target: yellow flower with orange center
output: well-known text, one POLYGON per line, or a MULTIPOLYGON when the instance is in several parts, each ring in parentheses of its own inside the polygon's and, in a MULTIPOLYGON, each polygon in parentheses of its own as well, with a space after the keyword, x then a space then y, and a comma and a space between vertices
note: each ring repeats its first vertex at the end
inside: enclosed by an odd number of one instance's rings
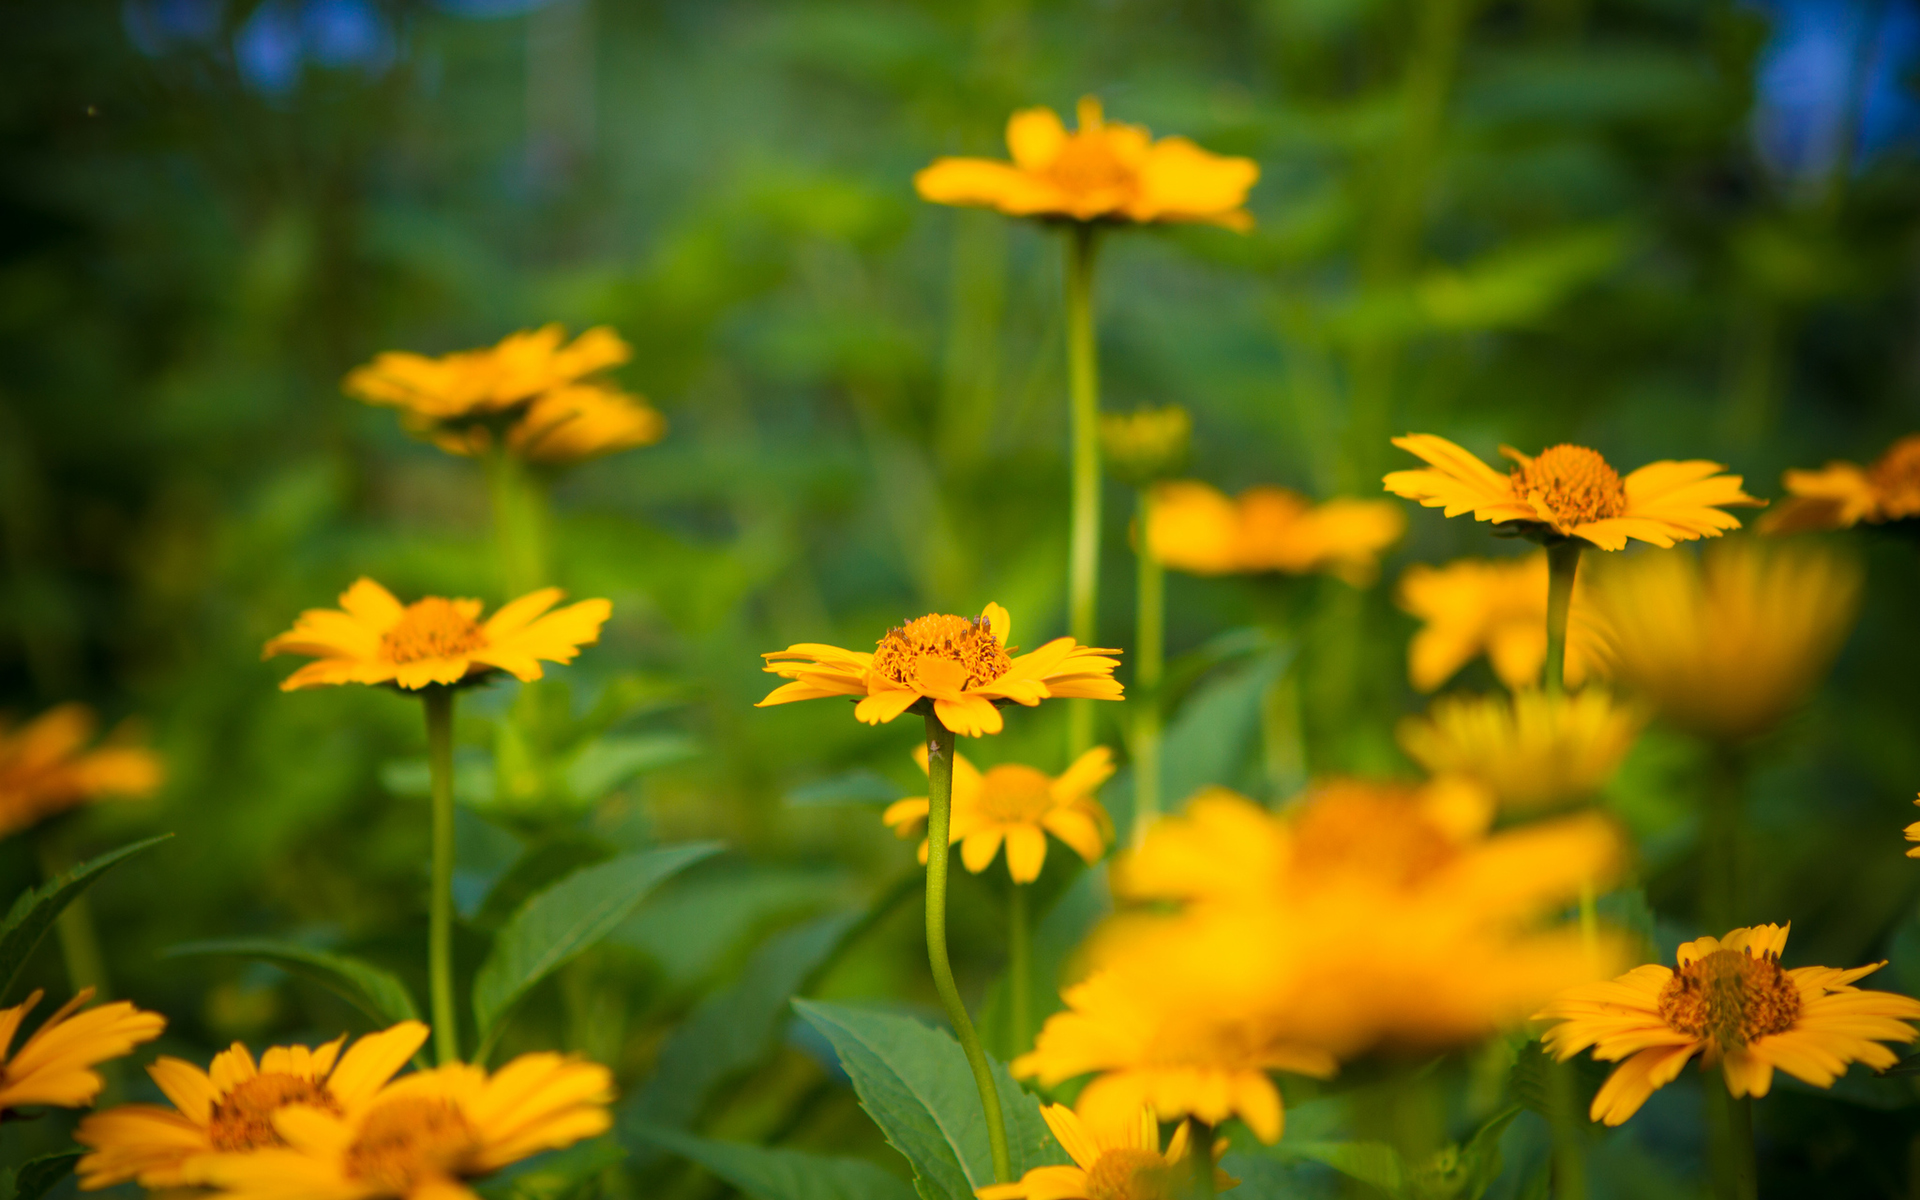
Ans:
POLYGON ((1392 502, 1337 498, 1317 505, 1295 492, 1275 487, 1251 487, 1232 500, 1211 486, 1194 480, 1160 483, 1153 490, 1145 541, 1151 554, 1166 567, 1202 575, 1267 572, 1304 573, 1324 570, 1360 587, 1370 583, 1377 574, 1379 555, 1405 532, 1405 516, 1392 502))
MULTIPOLYGON (((1408 646, 1409 681, 1421 691, 1436 691, 1474 658, 1484 653, 1497 676, 1509 689, 1538 688, 1547 650, 1546 624, 1548 568, 1544 550, 1508 559, 1459 559, 1440 567, 1414 564, 1401 574, 1396 600, 1400 607, 1423 622, 1408 646)), ((1595 637, 1587 619, 1586 573, 1577 576, 1570 606, 1565 665, 1565 682, 1576 686, 1587 677, 1595 637)))
POLYGON ((286 1145, 209 1157, 198 1172, 228 1195, 256 1200, 456 1200, 474 1195, 466 1184, 513 1162, 603 1133, 611 1127, 612 1076, 603 1066, 552 1053, 524 1054, 490 1076, 482 1067, 456 1063, 407 1075, 385 1086, 356 1109, 338 1113, 312 1105, 292 1105, 273 1113, 273 1128, 286 1145))
MULTIPOLYGON (((1029 883, 1037 879, 1043 867, 1050 832, 1091 864, 1097 861, 1114 835, 1110 818, 1096 797, 1097 790, 1114 772, 1111 751, 1103 745, 1085 753, 1057 778, 1023 764, 999 764, 983 773, 959 753, 954 754, 949 844, 961 844, 961 858, 968 871, 979 874, 994 861, 1004 840, 1008 871, 1014 883, 1029 883)), ((882 818, 902 838, 917 836, 929 816, 929 798, 919 797, 899 800, 886 809, 882 818)), ((923 772, 928 766, 928 750, 923 743, 914 754, 923 772)), ((924 837, 919 850, 920 862, 927 862, 928 846, 924 837)))
POLYGON ((1846 461, 1831 461, 1821 470, 1787 470, 1782 481, 1791 496, 1762 523, 1763 532, 1780 533, 1848 528, 1863 521, 1873 525, 1920 516, 1920 433, 1900 438, 1866 469, 1846 461))
POLYGON ((74 1138, 91 1150, 76 1167, 83 1188, 91 1190, 135 1179, 145 1188, 181 1187, 201 1182, 195 1170, 208 1155, 245 1152, 287 1145, 273 1126, 274 1114, 298 1104, 338 1115, 361 1107, 407 1063, 428 1037, 428 1027, 414 1020, 362 1038, 343 1055, 345 1035, 317 1048, 294 1046, 268 1048, 258 1062, 239 1042, 214 1057, 207 1071, 177 1058, 161 1057, 147 1071, 174 1107, 141 1104, 125 1105, 84 1118, 74 1138))
MULTIPOLYGON (((979 1200, 1174 1200, 1182 1183, 1178 1166, 1187 1158, 1191 1133, 1189 1123, 1182 1122, 1162 1149, 1157 1114, 1149 1107, 1112 1122, 1093 1122, 1063 1105, 1043 1105, 1041 1116, 1076 1165, 1049 1165, 1029 1169, 1020 1181, 975 1189, 979 1200)), ((1214 1167, 1215 1193, 1237 1186, 1239 1181, 1214 1167)), ((1216 1162, 1227 1146, 1223 1139, 1212 1150, 1216 1162)))
POLYGON ((15 832, 68 809, 103 797, 140 797, 151 793, 161 784, 164 772, 156 755, 134 742, 129 729, 124 728, 102 745, 87 750, 97 724, 91 710, 81 704, 66 704, 51 709, 15 729, 0 718, 0 835, 15 832))
POLYGON ((1741 525, 1724 507, 1765 504, 1741 491, 1741 477, 1722 474, 1722 465, 1700 460, 1654 462, 1623 477, 1595 451, 1572 444, 1555 445, 1532 457, 1502 445, 1501 453, 1516 463, 1505 475, 1457 445, 1436 435, 1415 434, 1393 439, 1393 444, 1427 461, 1430 467, 1389 473, 1384 479, 1387 491, 1430 507, 1442 507, 1447 517, 1470 513, 1478 520, 1495 522, 1516 534, 1538 538, 1578 538, 1606 550, 1623 550, 1629 537, 1667 548, 1679 541, 1718 536, 1741 525))
POLYGON ((1426 716, 1402 720, 1398 730, 1399 742, 1410 756, 1431 774, 1463 776, 1485 787, 1508 809, 1526 811, 1593 798, 1615 774, 1643 728, 1646 715, 1633 706, 1620 704, 1603 690, 1591 688, 1575 694, 1530 690, 1508 697, 1447 696, 1434 702, 1426 716))
POLYGON ((980 618, 931 613, 887 632, 873 652, 853 651, 818 643, 795 644, 783 651, 764 653, 765 671, 793 681, 774 690, 756 706, 762 707, 815 698, 860 697, 854 715, 867 724, 887 723, 925 700, 946 729, 968 737, 1001 732, 1004 723, 997 706, 1008 701, 1032 707, 1049 698, 1122 699, 1123 687, 1111 677, 1120 651, 1081 646, 1071 637, 1056 638, 1031 653, 1016 656, 1009 646, 1011 619, 1005 607, 989 602, 980 618))
POLYGON ((498 670, 527 682, 543 677, 542 660, 566 664, 576 657, 580 646, 595 641, 612 608, 606 599, 587 600, 549 612, 564 594, 557 588, 542 589, 511 602, 482 622, 480 600, 428 597, 404 606, 380 584, 363 577, 340 596, 341 609, 311 609, 302 613, 291 629, 267 642, 262 657, 292 653, 316 658, 281 683, 282 690, 351 683, 390 684, 406 690, 476 681, 498 670))
POLYGON ((90 1106, 105 1084, 95 1067, 101 1062, 124 1056, 136 1046, 158 1037, 165 1027, 165 1018, 121 1001, 82 1011, 95 992, 86 987, 50 1016, 18 1049, 11 1048, 25 1016, 40 1002, 45 992, 36 989, 23 1003, 0 1011, 0 1114, 24 1106, 42 1105, 75 1108, 90 1106))
POLYGON ((1705 1067, 1719 1066, 1731 1096, 1766 1096, 1776 1067, 1816 1087, 1829 1087, 1856 1060, 1882 1071, 1897 1059, 1881 1042, 1911 1043, 1919 1035, 1908 1022, 1920 1019, 1920 1001, 1896 994, 1854 988, 1852 982, 1884 966, 1884 962, 1847 970, 1822 967, 1782 968, 1779 963, 1789 928, 1772 924, 1731 930, 1724 938, 1703 937, 1679 947, 1676 971, 1657 964, 1643 965, 1612 981, 1583 985, 1560 994, 1538 1017, 1558 1022, 1545 1036, 1548 1048, 1562 1061, 1590 1047, 1596 1060, 1621 1062, 1594 1098, 1589 1117, 1614 1127, 1629 1119, 1655 1090, 1672 1081, 1696 1053, 1705 1067))
POLYGON ((1012 162, 944 156, 915 175, 915 187, 922 199, 941 204, 989 207, 1009 215, 1111 222, 1203 222, 1243 231, 1253 225, 1243 206, 1248 192, 1260 175, 1252 159, 1217 156, 1178 136, 1154 140, 1143 126, 1106 122, 1100 102, 1089 95, 1078 102, 1078 129, 1069 133, 1054 110, 1040 106, 1014 113, 1005 132, 1012 162))

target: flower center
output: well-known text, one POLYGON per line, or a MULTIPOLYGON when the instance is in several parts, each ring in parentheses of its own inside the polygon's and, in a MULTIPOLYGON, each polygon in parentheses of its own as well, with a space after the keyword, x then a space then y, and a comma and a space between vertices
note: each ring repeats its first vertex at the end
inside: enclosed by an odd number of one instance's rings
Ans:
POLYGON ((417 1096, 394 1099, 369 1112, 358 1137, 347 1149, 345 1163, 347 1177, 374 1190, 376 1194, 404 1195, 419 1184, 461 1176, 480 1146, 478 1135, 456 1105, 442 1098, 417 1096))
POLYGON ((990 769, 984 776, 980 804, 993 818, 1005 822, 1029 822, 1037 820, 1053 807, 1050 778, 1044 773, 1032 767, 1016 764, 1004 764, 990 769))
POLYGON ((483 648, 486 644, 485 636, 479 624, 452 601, 437 597, 428 597, 408 606, 399 622, 381 636, 381 652, 387 661, 402 664, 416 661, 454 657, 483 648))
POLYGON ((1070 136, 1055 158, 1047 167, 1047 175, 1062 189, 1071 193, 1089 193, 1134 186, 1136 172, 1114 153, 1104 132, 1097 129, 1092 131, 1083 130, 1070 136))
POLYGON ((1879 497, 1881 511, 1885 519, 1898 519, 1920 515, 1920 435, 1909 435, 1894 443, 1870 468, 1869 477, 1879 497))
POLYGON ((924 656, 956 662, 966 670, 966 687, 984 685, 1003 675, 1010 668, 1011 655, 1002 647, 985 618, 971 618, 945 614, 932 614, 914 620, 892 630, 878 643, 871 670, 903 686, 916 687, 918 661, 924 656))
POLYGON ((1162 1200, 1171 1195, 1171 1173, 1165 1159, 1159 1153, 1137 1148, 1115 1148, 1103 1152, 1087 1173, 1086 1200, 1162 1200))
POLYGON ((208 1132, 213 1146, 220 1151, 238 1152, 285 1145, 272 1125, 272 1115, 280 1109, 299 1104, 314 1106, 337 1115, 342 1111, 323 1083, 280 1072, 259 1074, 237 1085, 213 1106, 208 1132))
POLYGON ((1726 1050, 1790 1029, 1801 1013, 1800 990, 1772 956, 1753 957, 1740 951, 1719 949, 1680 969, 1661 991, 1658 1000, 1659 1015, 1671 1028, 1695 1037, 1710 1037, 1726 1050))
POLYGON ((1570 443, 1551 447, 1512 468, 1510 476, 1516 494, 1530 499, 1537 496, 1554 518, 1556 524, 1568 526, 1620 516, 1626 509, 1624 486, 1618 473, 1596 451, 1570 443))

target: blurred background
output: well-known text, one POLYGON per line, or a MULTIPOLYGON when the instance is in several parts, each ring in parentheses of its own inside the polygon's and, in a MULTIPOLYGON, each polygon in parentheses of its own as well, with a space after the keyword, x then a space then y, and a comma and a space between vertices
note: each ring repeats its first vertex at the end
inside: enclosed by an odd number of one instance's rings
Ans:
MULTIPOLYGON (((1184 404, 1195 416, 1194 474, 1229 490, 1275 482, 1319 496, 1378 495, 1394 432, 1436 431, 1480 453, 1578 440, 1626 469, 1655 458, 1715 457, 1775 498, 1782 468, 1871 457, 1920 423, 1920 7, 1911 0, 1198 0, 616 3, 612 0, 130 0, 12 7, 0 45, 0 708, 23 717, 70 699, 143 723, 170 770, 157 798, 99 805, 0 844, 0 869, 15 885, 150 831, 180 836, 110 876, 90 898, 108 990, 170 1015, 164 1050, 199 1059, 224 1043, 330 1037, 367 1021, 326 991, 259 964, 162 955, 192 939, 270 934, 368 957, 421 987, 427 817, 419 710, 372 688, 280 695, 260 644, 364 573, 408 596, 502 596, 483 477, 340 392, 342 374, 385 348, 443 354, 550 321, 615 327, 636 349, 618 378, 668 414, 666 441, 570 472, 555 491, 557 584, 615 604, 607 635, 545 693, 598 756, 566 780, 517 781, 497 734, 514 688, 480 692, 462 707, 460 908, 475 939, 535 885, 623 849, 702 837, 725 843, 525 1006, 506 1045, 575 1047, 609 1061, 638 1098, 687 1014, 822 930, 861 935, 806 961, 790 986, 930 1008, 911 855, 877 820, 880 802, 921 791, 909 722, 870 730, 835 703, 760 710, 759 653, 805 639, 863 648, 904 617, 1005 603, 1024 646, 1064 632, 1066 420, 1059 236, 1039 225, 919 203, 910 176, 939 153, 998 154, 1009 111, 1099 94, 1109 115, 1260 162, 1253 232, 1131 230, 1104 245, 1097 288, 1106 408, 1184 404)), ((1393 725, 1417 710, 1392 583, 1405 564, 1512 552, 1472 523, 1409 509, 1409 533, 1369 590, 1323 577, 1170 581, 1170 796, 1216 781, 1275 802, 1324 773, 1409 774, 1393 725)), ((1761 749, 1750 788, 1756 905, 1794 928, 1792 963, 1894 960, 1880 985, 1920 993, 1919 873, 1897 838, 1920 780, 1920 579, 1910 542, 1871 533, 1835 538, 1868 564, 1865 612, 1824 691, 1761 749)), ((1856 1073, 1828 1094, 1783 1081, 1760 1113, 1764 1179, 1782 1195, 1920 1195, 1920 1090, 1856 1073)), ((764 1034, 674 1120, 709 1133, 891 1158, 824 1052, 767 1015, 764 1034)), ((1635 834, 1658 945, 1693 937, 1691 866, 1703 751, 1659 729, 1644 737, 1608 799, 1635 834)), ((1695 1196, 1703 1176, 1693 1074, 1595 1147, 1598 1195, 1695 1196)), ((497 1185, 524 1194, 718 1196, 721 1184, 664 1156, 637 1151, 497 1185)), ((970 997, 997 987, 1004 880, 958 876, 954 951, 970 997)), ((1109 488, 1101 643, 1131 645, 1130 492, 1109 488)), ((1043 885, 1062 898, 1041 938, 1056 963, 1099 906, 1098 883, 1053 853, 1043 885)), ((1053 705, 964 751, 1059 771, 1064 719, 1053 705)), ((1516 1123, 1496 1195, 1518 1195, 1546 1150, 1543 1122, 1516 1123)), ((63 991, 63 948, 50 938, 32 973, 63 991)), ((1303 1166, 1288 1195, 1358 1188, 1303 1166)), ((1105 792, 1125 827, 1125 772, 1105 792)))

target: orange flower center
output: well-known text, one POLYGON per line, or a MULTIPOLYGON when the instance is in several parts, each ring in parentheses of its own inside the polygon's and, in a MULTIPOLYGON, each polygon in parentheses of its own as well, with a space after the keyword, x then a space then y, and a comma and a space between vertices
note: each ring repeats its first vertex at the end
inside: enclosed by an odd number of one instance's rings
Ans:
POLYGON ((381 653, 387 661, 401 664, 419 661, 455 657, 481 649, 486 645, 486 638, 480 625, 449 600, 437 597, 428 597, 408 606, 399 622, 381 637, 381 653))
POLYGON ((1293 861, 1302 878, 1352 874, 1370 876, 1392 887, 1414 887, 1455 857, 1457 845, 1417 808, 1411 794, 1399 791, 1378 792, 1370 787, 1335 783, 1308 802, 1295 819, 1293 861))
POLYGON ((1104 1151, 1087 1173, 1086 1200, 1163 1200, 1172 1194, 1170 1169, 1164 1157, 1156 1152, 1135 1148, 1117 1148, 1104 1151))
POLYGON ((480 1147, 479 1136, 457 1106, 442 1098, 413 1096, 391 1100, 369 1113, 356 1140, 346 1149, 345 1168, 348 1178, 382 1194, 405 1195, 418 1184, 461 1177, 467 1170, 480 1147))
POLYGON ((1084 194, 1135 186, 1136 176, 1134 169, 1115 154, 1104 131, 1097 128, 1090 130, 1083 129, 1069 137, 1045 172, 1054 183, 1069 193, 1084 194))
POLYGON ((280 1072, 261 1073, 239 1084, 214 1104, 208 1130, 210 1140, 217 1150, 238 1152, 285 1145, 272 1124, 272 1115, 281 1108, 297 1104, 317 1107, 338 1115, 342 1110, 323 1083, 280 1072))
POLYGON ((1894 443, 1869 469, 1869 477, 1877 495, 1883 519, 1898 519, 1920 515, 1920 435, 1910 435, 1894 443))
POLYGON ((1004 764, 990 769, 983 778, 980 805, 994 820, 1010 823, 1036 821, 1054 806, 1051 788, 1052 780, 1044 773, 1032 767, 1018 764, 1004 764))
POLYGON ((1800 990, 1772 956, 1754 957, 1737 950, 1719 949, 1678 970, 1657 998, 1659 1015, 1671 1028, 1695 1037, 1711 1038, 1727 1050, 1792 1028, 1801 1011, 1800 990))
POLYGON ((985 618, 932 613, 891 630, 879 642, 872 661, 873 671, 903 686, 916 687, 918 661, 924 656, 956 662, 966 670, 966 687, 982 686, 1005 674, 1012 662, 1008 650, 1002 647, 985 618))
POLYGON ((1537 497, 1552 514, 1555 525, 1566 527, 1621 516, 1627 507, 1624 486, 1618 473, 1595 450, 1571 444, 1562 444, 1548 448, 1532 459, 1516 464, 1509 474, 1516 495, 1530 499, 1537 497))

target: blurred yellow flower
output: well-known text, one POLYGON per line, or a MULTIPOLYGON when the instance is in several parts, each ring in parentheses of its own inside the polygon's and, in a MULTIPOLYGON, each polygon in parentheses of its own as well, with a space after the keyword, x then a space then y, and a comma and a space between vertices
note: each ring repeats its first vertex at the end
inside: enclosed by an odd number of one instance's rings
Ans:
POLYGON ((36 989, 23 1003, 0 1011, 0 1114, 31 1104, 76 1108, 91 1105, 105 1084, 95 1065, 128 1054, 136 1046, 156 1038, 165 1029, 165 1018, 121 1001, 80 1012, 95 994, 92 988, 84 988, 53 1014, 22 1044, 9 1052, 26 1014, 38 1004, 45 992, 36 989))
POLYGON ((161 764, 152 751, 133 743, 124 729, 103 745, 87 750, 95 728, 95 717, 86 706, 72 703, 54 707, 16 729, 0 718, 0 836, 27 828, 46 818, 95 799, 111 796, 138 797, 152 793, 164 779, 161 764))
POLYGON ((337 1112, 301 1104, 276 1111, 272 1125, 285 1145, 210 1157, 199 1174, 232 1196, 258 1200, 454 1200, 473 1195, 464 1183, 537 1153, 599 1135, 611 1128, 612 1075, 603 1066, 554 1053, 522 1054, 490 1077, 483 1067, 456 1063, 404 1076, 387 1085, 356 1110, 337 1112))
POLYGON ((1456 695, 1435 700, 1426 716, 1405 718, 1398 727, 1399 742, 1410 756, 1431 774, 1462 776, 1489 789, 1506 809, 1526 811, 1592 798, 1615 774, 1646 722, 1642 711, 1617 702, 1603 690, 1592 688, 1576 693, 1521 692, 1509 699, 1503 696, 1472 697, 1456 695))
POLYGON ((1595 572, 1589 586, 1590 617, 1598 631, 1596 672, 1649 699, 1675 724, 1701 735, 1731 742, 1763 732, 1784 718, 1813 689, 1844 641, 1856 615, 1862 580, 1856 565, 1818 547, 1737 540, 1714 547, 1698 558, 1687 554, 1642 555, 1595 572))
POLYGON ((942 157, 915 175, 915 187, 922 199, 943 204, 990 207, 1009 215, 1132 222, 1205 222, 1243 231, 1253 224, 1243 207, 1247 193, 1259 177, 1259 167, 1249 158, 1215 156, 1181 136, 1153 140, 1146 129, 1135 125, 1106 123, 1099 100, 1089 96, 1078 102, 1078 130, 1069 133, 1054 110, 1042 107, 1017 111, 1009 120, 1006 136, 1012 162, 974 158, 942 157))
POLYGON ((658 442, 666 433, 665 417, 634 397, 602 385, 573 385, 549 392, 532 401, 523 417, 507 431, 506 442, 508 449, 526 461, 548 465, 564 465, 658 442))
POLYGON ((1876 524, 1920 516, 1920 433, 1900 438, 1866 469, 1846 461, 1831 461, 1821 470, 1787 470, 1782 479, 1791 496, 1762 523, 1763 532, 1780 533, 1848 528, 1862 521, 1876 524))
POLYGON ((1896 1055, 1878 1042, 1912 1043, 1918 1035, 1908 1021, 1920 1020, 1920 1001, 1891 993, 1859 990, 1850 985, 1885 963, 1845 970, 1822 967, 1784 969, 1778 964, 1789 928, 1767 925, 1732 930, 1722 939, 1703 937, 1678 948, 1678 972, 1656 964, 1641 966, 1616 979, 1568 989, 1538 1015, 1558 1023, 1544 1035, 1548 1048, 1562 1061, 1592 1046, 1595 1059, 1621 1062, 1594 1098, 1589 1117, 1614 1127, 1629 1119, 1655 1090, 1672 1081, 1695 1054, 1703 1054, 1703 1067, 1720 1066, 1729 1092, 1735 1097, 1767 1095, 1775 1067, 1817 1087, 1829 1087, 1856 1060, 1882 1071, 1896 1062, 1896 1055))
POLYGON ((1177 472, 1187 459, 1192 427, 1191 417, 1183 407, 1170 406, 1158 409, 1144 409, 1129 413, 1106 413, 1099 418, 1103 457, 1111 474, 1129 484, 1144 486, 1177 472))
POLYGON ((1119 651, 1081 646, 1071 637, 1056 638, 1033 652, 1015 657, 1009 645, 1010 616, 1004 607, 990 602, 979 618, 933 613, 890 630, 872 653, 807 642, 764 655, 766 671, 790 680, 758 703, 759 707, 817 698, 857 695, 856 718, 870 724, 887 723, 926 699, 945 728, 965 736, 999 733, 1004 725, 997 705, 1009 701, 1032 707, 1049 698, 1122 699, 1123 688, 1112 676, 1119 651))
MULTIPOLYGON (((1908 825, 1904 832, 1907 841, 1920 842, 1920 820, 1908 825)), ((1907 851, 1907 857, 1920 858, 1920 845, 1907 851)), ((1915 804, 1920 806, 1920 799, 1916 799, 1915 804)))
MULTIPOLYGON (((1507 559, 1458 559, 1439 568, 1417 563, 1401 574, 1396 600, 1401 608, 1425 623, 1409 643, 1408 668, 1410 682, 1421 691, 1434 691, 1474 658, 1485 652, 1497 677, 1511 690, 1538 687, 1545 659, 1548 568, 1544 550, 1523 557, 1507 559)), ((1565 682, 1576 687, 1587 677, 1593 634, 1586 616, 1586 572, 1577 577, 1570 608, 1565 667, 1565 682)))
POLYGON ((1621 477, 1596 451, 1576 445, 1558 444, 1530 457, 1504 445, 1500 451, 1516 464, 1504 475, 1458 445, 1435 435, 1415 434, 1392 439, 1394 444, 1429 463, 1430 467, 1389 473, 1384 479, 1386 490, 1429 507, 1443 507, 1447 517, 1471 512, 1477 520, 1495 522, 1529 537, 1576 537, 1606 550, 1622 550, 1630 537, 1668 548, 1679 541, 1718 536, 1741 523, 1723 510, 1724 506, 1765 504, 1741 491, 1741 477, 1721 474, 1721 465, 1705 461, 1659 461, 1621 477))
MULTIPOLYGON (((1094 793, 1114 772, 1111 751, 1102 745, 1086 752, 1057 778, 1022 764, 1000 764, 982 773, 962 755, 954 754, 949 844, 961 844, 961 858, 969 872, 982 873, 994 860, 1004 839, 1009 873, 1014 883, 1030 883, 1039 877, 1047 851, 1046 834, 1052 833, 1089 863, 1097 862, 1114 835, 1110 818, 1094 793)), ((886 809, 882 818, 902 839, 918 835, 929 814, 929 798, 919 797, 899 800, 886 809)), ((923 771, 928 767, 928 749, 923 742, 913 756, 923 771)), ((928 848, 924 837, 919 850, 920 862, 927 862, 928 848)))
POLYGON ((147 1071, 173 1107, 132 1103, 86 1117, 74 1139, 91 1150, 76 1167, 83 1189, 92 1190, 131 1180, 149 1189, 188 1186, 200 1181, 194 1170, 204 1157, 286 1145, 273 1126, 274 1114, 292 1105, 308 1105, 336 1114, 358 1110, 407 1063, 428 1037, 427 1026, 412 1020, 362 1038, 342 1056, 345 1035, 317 1048, 294 1046, 268 1048, 258 1063, 240 1042, 213 1057, 208 1071, 177 1058, 161 1057, 147 1071))
MULTIPOLYGON (((1089 1121, 1062 1104, 1043 1105, 1041 1116, 1076 1165, 1070 1166, 1044 1166, 1029 1169, 1020 1181, 975 1189, 979 1200, 1160 1200, 1176 1194, 1180 1182, 1173 1168, 1187 1157, 1191 1132, 1189 1123, 1181 1122, 1162 1151, 1158 1117, 1152 1109, 1144 1107, 1130 1117, 1106 1124, 1089 1121)), ((1239 1181, 1214 1167, 1215 1193, 1237 1186, 1239 1181)), ((1227 1145, 1222 1139, 1213 1150, 1216 1161, 1227 1145)))
POLYGON ((386 352, 348 374, 343 385, 348 393, 369 403, 399 408, 411 429, 426 430, 437 425, 500 413, 524 405, 537 397, 628 361, 630 347, 609 327, 591 328, 566 345, 564 328, 557 323, 512 334, 493 347, 453 353, 436 358, 400 351, 386 352))
POLYGON ((1365 586, 1377 575, 1379 555, 1401 536, 1406 517, 1392 502, 1338 498, 1316 505, 1297 493, 1276 487, 1254 487, 1231 499, 1213 487, 1195 480, 1161 483, 1154 487, 1146 540, 1150 552, 1159 562, 1174 569, 1205 575, 1274 571, 1295 573, 1325 570, 1356 586, 1365 586))
POLYGON ((557 588, 542 589, 510 602, 482 623, 480 600, 428 597, 404 606, 385 588, 364 576, 340 596, 341 610, 311 609, 302 613, 291 629, 267 642, 262 657, 291 653, 317 658, 280 683, 282 690, 351 683, 390 684, 409 690, 475 680, 501 669, 524 681, 542 678, 541 660, 567 664, 577 656, 579 646, 596 641, 612 607, 605 599, 586 600, 548 613, 564 594, 557 588))

